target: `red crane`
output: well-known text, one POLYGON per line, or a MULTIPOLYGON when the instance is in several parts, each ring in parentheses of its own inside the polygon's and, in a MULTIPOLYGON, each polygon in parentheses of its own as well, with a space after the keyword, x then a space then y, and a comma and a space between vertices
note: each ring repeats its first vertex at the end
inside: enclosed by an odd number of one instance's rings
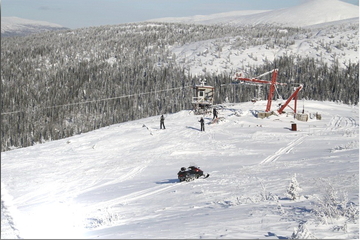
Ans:
POLYGON ((295 91, 293 93, 281 107, 277 110, 279 114, 282 114, 284 109, 288 106, 289 107, 293 110, 294 113, 296 113, 297 105, 297 96, 299 92, 303 87, 303 86, 301 83, 296 89, 295 87, 295 91), (289 106, 288 105, 291 100, 294 100, 294 108, 292 108, 289 106))
MULTIPOLYGON (((271 81, 263 80, 256 78, 246 78, 242 77, 242 73, 237 73, 234 78, 234 80, 240 81, 244 81, 256 83, 270 84, 269 92, 267 102, 267 106, 265 112, 269 112, 271 108, 271 105, 275 90, 276 86, 274 85, 286 85, 286 83, 281 83, 277 82, 278 68, 273 70, 265 73, 257 77, 261 77, 266 75, 272 73, 271 81)), ((299 92, 302 88, 304 86, 300 85, 300 86, 296 88, 294 92, 281 107, 277 110, 279 114, 282 114, 285 107, 289 104, 291 100, 295 100, 294 108, 291 109, 296 113, 297 101, 297 96, 299 92)))

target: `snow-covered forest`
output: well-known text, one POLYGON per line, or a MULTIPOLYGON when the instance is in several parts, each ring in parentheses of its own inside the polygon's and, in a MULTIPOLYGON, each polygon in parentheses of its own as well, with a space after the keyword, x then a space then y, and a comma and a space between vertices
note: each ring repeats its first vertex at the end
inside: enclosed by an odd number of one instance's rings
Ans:
POLYGON ((184 24, 178 23, 154 23, 146 22, 51 32, 35 34, 24 37, 11 37, 2 39, 1 48, 2 112, 1 145, 3 151, 67 137, 117 123, 191 108, 191 99, 194 85, 199 83, 199 78, 205 78, 208 84, 215 87, 215 103, 248 101, 255 97, 265 99, 267 95, 267 86, 232 85, 232 76, 239 71, 243 71, 246 75, 254 77, 276 68, 279 69, 278 81, 288 83, 288 86, 279 88, 278 98, 288 98, 296 84, 304 84, 304 89, 300 95, 300 99, 339 101, 346 104, 358 104, 359 95, 358 30, 358 22, 353 22, 316 28, 301 28, 279 27, 275 25, 238 26, 184 24))

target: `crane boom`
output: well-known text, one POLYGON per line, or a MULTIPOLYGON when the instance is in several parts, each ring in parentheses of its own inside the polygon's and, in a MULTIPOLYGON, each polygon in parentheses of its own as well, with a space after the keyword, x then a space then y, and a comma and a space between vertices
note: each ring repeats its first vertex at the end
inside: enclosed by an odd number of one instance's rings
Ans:
POLYGON ((271 107, 271 105, 275 90, 275 85, 286 85, 285 83, 281 83, 277 82, 278 69, 275 69, 273 70, 260 75, 259 77, 262 76, 272 73, 271 81, 263 80, 255 78, 243 78, 242 75, 238 75, 238 73, 234 78, 235 80, 252 82, 257 83, 259 83, 270 84, 270 88, 269 90, 267 106, 265 111, 268 112, 270 111, 271 107))
MULTIPOLYGON (((277 82, 278 69, 273 70, 257 76, 260 77, 270 74, 272 72, 271 81, 263 80, 256 78, 245 78, 240 74, 237 73, 234 78, 236 80, 240 81, 244 81, 256 83, 270 84, 270 87, 267 100, 267 104, 265 112, 269 112, 271 108, 272 101, 274 94, 276 85, 288 85, 285 83, 281 83, 277 82)), ((287 107, 291 100, 295 100, 294 108, 293 110, 295 114, 296 112, 297 96, 299 92, 303 87, 303 85, 300 85, 300 86, 296 88, 294 92, 292 94, 282 106, 277 110, 279 114, 282 114, 285 107, 287 107)))
POLYGON ((303 85, 300 85, 300 86, 296 88, 294 92, 292 94, 282 106, 277 110, 279 114, 282 114, 284 109, 286 108, 284 107, 287 107, 290 102, 290 101, 294 99, 295 101, 294 107, 293 109, 294 113, 296 113, 297 103, 297 96, 299 92, 303 87, 303 85))

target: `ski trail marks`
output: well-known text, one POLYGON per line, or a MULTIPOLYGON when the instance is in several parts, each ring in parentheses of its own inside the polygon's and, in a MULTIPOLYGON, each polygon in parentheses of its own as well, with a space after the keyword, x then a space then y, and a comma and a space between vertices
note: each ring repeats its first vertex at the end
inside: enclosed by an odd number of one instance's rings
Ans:
POLYGON ((280 148, 278 151, 264 159, 264 160, 260 162, 260 164, 264 164, 272 162, 275 162, 280 156, 284 154, 288 154, 294 147, 302 143, 305 137, 306 136, 300 136, 300 137, 295 139, 289 143, 286 147, 280 148))
POLYGON ((106 180, 108 179, 105 173, 104 176, 102 179, 105 182, 99 185, 94 185, 83 189, 82 191, 76 193, 79 194, 77 195, 81 194, 109 185, 118 183, 126 181, 130 179, 131 179, 137 175, 139 175, 143 169, 147 167, 148 166, 144 165, 142 166, 136 167, 129 169, 129 171, 125 173, 118 177, 112 179, 106 180))
POLYGON ((32 201, 35 200, 38 202, 47 202, 53 200, 52 196, 49 190, 49 194, 42 194, 45 190, 43 189, 48 189, 51 184, 52 186, 53 192, 61 193, 63 195, 75 197, 86 193, 109 185, 118 183, 123 182, 129 180, 138 175, 143 171, 143 169, 147 167, 146 165, 142 165, 134 168, 130 168, 123 174, 117 177, 113 176, 109 177, 112 173, 112 171, 104 172, 103 176, 95 181, 91 182, 90 179, 87 183, 82 183, 81 179, 79 179, 79 184, 76 188, 70 185, 66 185, 62 183, 62 180, 52 182, 47 185, 39 186, 38 190, 30 192, 21 196, 16 199, 17 202, 27 202, 28 204, 37 203, 32 201))
POLYGON ((355 119, 351 117, 346 117, 338 116, 338 115, 332 117, 328 125, 327 126, 327 130, 333 131, 336 130, 346 128, 353 128, 358 127, 358 124, 357 124, 355 119))
MULTIPOLYGON (((106 207, 112 206, 120 204, 126 204, 130 202, 156 194, 158 194, 171 188, 175 187, 178 184, 170 184, 172 185, 164 186, 158 186, 151 188, 146 189, 131 193, 117 198, 97 204, 95 207, 97 208, 106 207)), ((94 206, 95 205, 90 206, 93 208, 94 206)))

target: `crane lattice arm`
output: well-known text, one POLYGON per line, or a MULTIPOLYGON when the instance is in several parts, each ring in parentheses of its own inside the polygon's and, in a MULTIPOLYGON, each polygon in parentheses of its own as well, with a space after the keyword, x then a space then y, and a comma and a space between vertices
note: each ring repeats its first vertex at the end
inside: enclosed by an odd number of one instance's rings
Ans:
POLYGON ((271 81, 263 80, 255 78, 244 78, 243 79, 242 74, 236 74, 236 76, 234 78, 235 80, 252 82, 257 83, 270 84, 270 88, 269 90, 267 106, 265 111, 268 112, 270 111, 271 107, 271 105, 275 90, 275 85, 286 85, 285 83, 281 83, 277 82, 278 69, 274 69, 274 70, 268 72, 261 75, 259 76, 263 76, 272 73, 271 81))
MULTIPOLYGON (((269 90, 266 109, 267 110, 264 111, 269 112, 271 108, 271 105, 275 90, 275 86, 278 85, 288 85, 285 83, 281 83, 277 82, 278 68, 260 75, 259 77, 261 77, 272 73, 271 81, 263 80, 256 78, 244 78, 241 74, 237 73, 234 78, 234 80, 241 81, 245 81, 249 82, 266 84, 270 84, 270 88, 269 90)), ((277 110, 279 114, 282 114, 285 107, 287 107, 291 100, 295 100, 294 108, 291 109, 296 113, 297 97, 297 96, 299 92, 303 87, 303 85, 300 85, 300 86, 296 88, 294 92, 292 94, 282 106, 277 110)))

